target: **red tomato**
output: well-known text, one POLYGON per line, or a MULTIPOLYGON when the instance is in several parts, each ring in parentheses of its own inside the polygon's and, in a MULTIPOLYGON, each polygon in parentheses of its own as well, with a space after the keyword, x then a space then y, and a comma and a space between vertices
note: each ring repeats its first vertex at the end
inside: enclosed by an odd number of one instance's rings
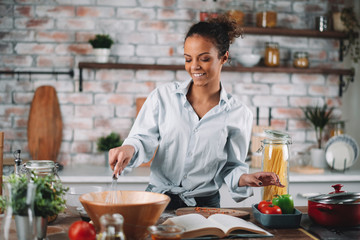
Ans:
POLYGON ((264 200, 260 202, 257 207, 259 211, 265 206, 267 206, 271 204, 272 204, 271 200, 264 200))
POLYGON ((69 229, 68 235, 70 239, 71 240, 95 240, 96 238, 96 233, 95 229, 93 225, 85 221, 77 221, 73 223, 72 223, 69 229))
POLYGON ((270 205, 265 206, 260 210, 259 211, 265 214, 282 214, 281 208, 278 206, 270 204, 270 205))

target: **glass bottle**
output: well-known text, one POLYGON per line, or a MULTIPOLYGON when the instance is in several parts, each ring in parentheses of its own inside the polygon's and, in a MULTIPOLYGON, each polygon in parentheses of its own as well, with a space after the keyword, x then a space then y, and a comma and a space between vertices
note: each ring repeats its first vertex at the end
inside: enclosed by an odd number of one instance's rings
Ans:
POLYGON ((22 166, 22 161, 23 161, 20 156, 21 154, 21 150, 16 150, 13 154, 15 158, 14 163, 15 161, 14 169, 14 173, 17 175, 19 175, 23 173, 22 170, 23 170, 22 168, 23 164, 22 166))
POLYGON ((289 193, 289 166, 290 152, 289 145, 292 143, 291 138, 288 134, 280 131, 274 130, 265 130, 266 138, 262 142, 262 171, 267 172, 273 172, 277 174, 279 178, 280 183, 286 187, 278 187, 273 185, 262 187, 262 200, 271 200, 276 195, 280 195, 289 193))
POLYGON ((11 192, 12 194, 11 188, 12 190, 10 183, 6 182, 7 183, 4 183, 4 195, 6 205, 5 206, 4 216, 2 220, 1 228, 1 232, 0 239, 2 240, 6 240, 10 239, 10 231, 15 229, 15 224, 12 220, 13 211, 11 202, 12 196, 11 192))
POLYGON ((295 52, 293 62, 293 66, 297 68, 307 68, 309 67, 309 63, 308 54, 307 52, 295 52))
POLYGON ((270 3, 265 3, 260 5, 259 6, 259 10, 256 14, 256 25, 257 27, 268 28, 276 27, 277 23, 277 13, 275 10, 275 5, 270 3))
POLYGON ((27 183, 26 192, 18 190, 20 189, 25 189, 19 184, 24 184, 19 181, 17 185, 13 185, 7 182, 3 185, 5 185, 6 207, 4 215, 4 219, 2 221, 2 225, 0 239, 5 240, 13 239, 16 231, 17 239, 22 240, 37 240, 37 231, 35 219, 34 205, 36 186, 34 183, 27 183))
POLYGON ((265 47, 265 57, 264 62, 266 66, 271 67, 276 67, 280 65, 280 59, 279 44, 275 42, 266 42, 265 47))
POLYGON ((123 224, 124 220, 122 215, 120 214, 105 214, 100 217, 101 230, 99 235, 98 240, 125 240, 125 236, 123 230, 123 224))

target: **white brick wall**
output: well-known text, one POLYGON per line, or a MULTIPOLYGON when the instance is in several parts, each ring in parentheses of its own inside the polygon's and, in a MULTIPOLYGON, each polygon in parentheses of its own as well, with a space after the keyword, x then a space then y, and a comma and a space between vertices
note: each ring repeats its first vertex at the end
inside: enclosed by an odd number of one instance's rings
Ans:
MULTIPOLYGON (((202 1, 178 0, 137 0, 123 1, 103 0, 99 1, 87 0, 59 0, 55 1, 1 1, 0 9, 0 70, 14 70, 18 71, 35 70, 62 71, 74 69, 76 74, 73 80, 70 76, 34 75, 30 76, 24 75, 0 75, 0 131, 5 131, 5 158, 12 158, 12 152, 19 148, 24 152, 24 159, 29 157, 27 143, 27 123, 32 97, 37 87, 44 85, 53 85, 57 91, 63 119, 63 140, 58 160, 66 165, 87 164, 104 164, 104 155, 96 152, 96 138, 117 130, 125 139, 130 129, 136 114, 135 98, 147 96, 157 86, 176 80, 181 81, 189 78, 185 71, 118 70, 108 69, 96 70, 84 69, 83 93, 78 92, 79 76, 77 65, 79 61, 94 61, 94 56, 88 40, 98 33, 110 34, 114 38, 115 42, 111 50, 111 61, 121 63, 174 64, 183 64, 183 37, 189 26, 198 19, 198 10, 204 7, 202 1)), ((271 73, 252 73, 222 72, 222 80, 225 88, 247 104, 255 112, 256 107, 260 107, 260 124, 267 124, 268 108, 272 108, 272 123, 274 127, 290 132, 295 142, 293 148, 305 148, 314 142, 314 132, 305 120, 299 107, 311 104, 327 103, 338 108, 343 104, 338 95, 338 76, 271 73)), ((266 41, 275 41, 280 44, 282 61, 289 63, 292 55, 295 51, 304 50, 309 51, 312 65, 342 66, 338 62, 338 40, 312 38, 245 35, 243 39, 238 38, 231 48, 232 63, 236 64, 236 55, 254 50, 262 52, 266 41)), ((306 1, 293 0, 289 1, 277 1, 279 26, 297 28, 313 28, 315 15, 327 13, 328 1, 316 0, 306 1)), ((249 24, 253 24, 252 14, 256 11, 259 1, 250 0, 241 2, 249 24)), ((219 5, 224 9, 232 0, 219 0, 219 5)), ((341 7, 344 1, 336 1, 341 7)))

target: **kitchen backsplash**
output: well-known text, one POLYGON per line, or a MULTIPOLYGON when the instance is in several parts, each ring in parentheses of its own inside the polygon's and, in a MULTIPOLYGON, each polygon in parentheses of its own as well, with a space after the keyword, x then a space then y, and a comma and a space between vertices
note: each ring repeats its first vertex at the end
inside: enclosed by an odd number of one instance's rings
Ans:
MULTIPOLYGON (((184 64, 183 53, 184 34, 190 25, 199 20, 199 11, 207 5, 202 0, 130 0, 124 1, 96 0, 23 0, 19 1, 1 0, 0 5, 0 70, 33 71, 66 71, 74 69, 75 77, 64 75, 22 75, 0 74, 0 131, 5 131, 5 158, 12 158, 12 152, 22 148, 23 158, 29 158, 27 142, 27 124, 31 102, 35 91, 39 86, 50 85, 55 86, 60 104, 63 123, 63 138, 58 161, 65 165, 90 164, 104 164, 104 155, 96 152, 96 139, 113 131, 119 132, 124 139, 127 135, 136 115, 136 97, 145 97, 157 86, 173 81, 183 81, 189 78, 185 71, 139 70, 84 69, 83 91, 79 92, 79 73, 77 65, 82 61, 95 61, 91 46, 87 41, 96 34, 101 33, 109 34, 115 42, 111 49, 110 61, 120 63, 164 64, 184 64)), ((328 104, 336 107, 337 116, 341 116, 340 106, 342 102, 338 95, 339 76, 335 75, 309 74, 222 72, 222 82, 227 90, 241 99, 256 113, 256 107, 260 107, 260 124, 267 125, 270 106, 272 117, 272 126, 290 133, 294 143, 293 149, 303 150, 315 143, 315 136, 310 125, 306 122, 300 107, 312 104, 328 104)), ((262 52, 266 41, 274 41, 279 42, 282 62, 287 64, 295 51, 305 50, 309 52, 310 65, 343 66, 339 59, 339 41, 334 39, 276 36, 245 35, 235 41, 231 48, 232 64, 236 64, 236 55, 245 52, 257 51, 262 52)), ((346 4, 344 0, 333 1, 313 0, 308 1, 293 0, 291 1, 275 1, 278 17, 278 26, 297 29, 314 28, 315 17, 327 13, 332 6, 341 8, 346 4)), ((254 16, 261 1, 241 1, 241 9, 246 15, 246 25, 254 25, 254 16)), ((218 7, 225 11, 234 1, 218 0, 218 7)))

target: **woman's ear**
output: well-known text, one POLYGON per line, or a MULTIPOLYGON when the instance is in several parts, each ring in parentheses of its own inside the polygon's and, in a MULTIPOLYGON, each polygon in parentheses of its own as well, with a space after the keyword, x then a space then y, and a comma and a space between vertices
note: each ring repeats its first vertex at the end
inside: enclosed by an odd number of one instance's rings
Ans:
POLYGON ((229 53, 227 50, 226 52, 221 58, 221 63, 224 64, 228 61, 229 57, 229 53))

